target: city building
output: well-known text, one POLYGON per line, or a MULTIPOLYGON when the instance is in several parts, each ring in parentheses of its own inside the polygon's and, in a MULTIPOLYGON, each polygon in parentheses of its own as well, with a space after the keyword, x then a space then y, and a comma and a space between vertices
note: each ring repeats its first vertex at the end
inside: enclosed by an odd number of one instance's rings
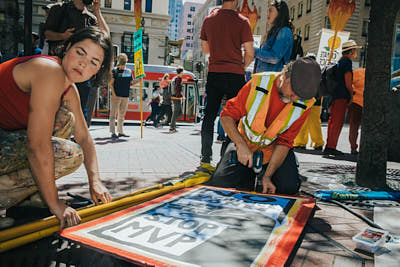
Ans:
POLYGON ((184 3, 181 15, 181 24, 179 38, 183 38, 182 50, 181 54, 183 59, 192 60, 193 43, 194 29, 193 31, 194 23, 194 18, 197 11, 198 11, 205 1, 206 0, 189 0, 184 3))
POLYGON ((171 17, 168 28, 168 36, 170 40, 174 40, 174 41, 178 40, 180 31, 181 19, 182 4, 182 0, 169 0, 168 13, 171 17))
MULTIPOLYGON (((168 1, 162 0, 142 0, 142 25, 144 30, 143 41, 143 57, 145 64, 157 64, 164 65, 166 58, 168 37, 167 39, 168 25, 171 17, 168 14, 168 1)), ((128 54, 129 62, 133 62, 133 35, 136 30, 135 20, 133 12, 134 8, 134 0, 101 0, 101 11, 110 29, 113 43, 119 51, 128 54)), ((5 34, 0 36, 0 47, 2 54, 12 54, 17 55, 16 51, 23 49, 23 27, 24 1, 18 1, 19 7, 9 13, 11 9, 6 9, 6 5, 11 6, 15 1, 7 0, 0 5, 0 27, 5 34), (16 44, 17 48, 10 46, 5 44, 16 44), (16 26, 15 19, 20 17, 16 26)), ((32 31, 39 32, 39 25, 45 21, 45 12, 42 7, 55 1, 42 1, 32 0, 32 31)))

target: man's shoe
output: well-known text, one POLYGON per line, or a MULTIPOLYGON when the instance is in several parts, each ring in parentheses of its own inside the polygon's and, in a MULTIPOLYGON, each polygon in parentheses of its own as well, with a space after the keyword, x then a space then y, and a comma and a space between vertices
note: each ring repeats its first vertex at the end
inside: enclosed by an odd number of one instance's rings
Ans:
POLYGON ((209 156, 202 156, 200 161, 200 165, 207 163, 210 163, 211 161, 211 157, 209 156))
POLYGON ((114 132, 111 136, 112 140, 114 140, 118 139, 118 137, 114 132))
POLYGON ((176 128, 170 128, 169 131, 169 133, 176 133, 177 132, 176 128))
POLYGON ((304 150, 306 150, 306 146, 294 146, 295 149, 304 150))
POLYGON ((225 140, 225 136, 221 135, 218 135, 217 138, 218 141, 224 141, 225 140))
POLYGON ((358 155, 359 152, 355 149, 351 149, 351 155, 358 155))
POLYGON ((313 148, 315 149, 313 150, 322 151, 323 150, 323 146, 318 146, 313 148))
POLYGON ((2 229, 10 227, 14 224, 14 220, 13 218, 0 216, 0 229, 2 229))
POLYGON ((130 137, 130 136, 123 133, 120 133, 119 132, 118 137, 130 137))
POLYGON ((344 153, 336 149, 328 148, 326 147, 324 151, 323 152, 324 155, 342 156, 344 155, 344 153))

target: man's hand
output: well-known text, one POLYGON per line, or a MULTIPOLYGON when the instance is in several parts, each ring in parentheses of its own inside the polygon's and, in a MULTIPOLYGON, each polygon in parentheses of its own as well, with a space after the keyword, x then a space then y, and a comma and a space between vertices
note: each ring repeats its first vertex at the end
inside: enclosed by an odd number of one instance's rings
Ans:
POLYGON ((68 227, 79 224, 81 220, 81 219, 77 212, 72 208, 66 205, 60 201, 58 201, 57 205, 53 207, 50 207, 50 211, 59 219, 60 223, 60 228, 62 229, 66 227, 68 227))
POLYGON ((238 161, 245 166, 249 167, 250 169, 253 165, 253 153, 245 143, 236 146, 237 151, 238 161))
POLYGON ((271 177, 267 176, 264 175, 262 182, 263 188, 262 194, 263 193, 271 193, 271 194, 275 193, 276 189, 276 187, 271 180, 271 177))
POLYGON ((63 34, 63 39, 65 40, 69 39, 70 36, 74 33, 75 29, 76 28, 70 28, 66 30, 63 34))
POLYGON ((110 193, 100 180, 96 181, 95 181, 91 184, 90 185, 90 192, 92 200, 94 201, 96 205, 99 205, 98 199, 99 197, 103 204, 111 202, 112 200, 110 193))

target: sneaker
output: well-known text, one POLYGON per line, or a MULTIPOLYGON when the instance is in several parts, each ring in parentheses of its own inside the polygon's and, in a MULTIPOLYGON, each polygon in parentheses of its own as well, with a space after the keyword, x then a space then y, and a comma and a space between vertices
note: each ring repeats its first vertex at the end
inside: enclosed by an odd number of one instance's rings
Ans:
POLYGON ((218 141, 224 141, 225 140, 225 136, 221 135, 218 135, 217 138, 218 141))
POLYGON ((343 156, 344 154, 344 153, 336 149, 326 147, 324 151, 323 152, 324 155, 330 155, 339 156, 343 156))
POLYGON ((358 155, 359 152, 355 149, 351 149, 351 155, 358 155))
POLYGON ((313 148, 315 149, 313 150, 322 151, 323 150, 323 146, 318 146, 313 148))
POLYGON ((176 128, 170 128, 169 131, 169 133, 176 133, 177 132, 176 128))
POLYGON ((119 132, 118 137, 130 137, 130 136, 123 133, 120 133, 119 132))
POLYGON ((200 165, 207 163, 210 163, 211 161, 211 157, 209 156, 202 156, 200 161, 200 165))
POLYGON ((118 137, 114 132, 111 136, 112 139, 114 140, 118 139, 118 137))

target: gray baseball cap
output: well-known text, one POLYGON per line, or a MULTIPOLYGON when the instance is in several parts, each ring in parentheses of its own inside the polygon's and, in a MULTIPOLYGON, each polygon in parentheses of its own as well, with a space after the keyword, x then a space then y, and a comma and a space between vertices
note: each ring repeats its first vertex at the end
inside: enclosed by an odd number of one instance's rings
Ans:
POLYGON ((316 96, 320 86, 321 76, 321 70, 319 65, 316 60, 311 57, 306 56, 297 59, 293 64, 291 74, 291 86, 293 91, 300 99, 305 100, 310 99, 316 96))

